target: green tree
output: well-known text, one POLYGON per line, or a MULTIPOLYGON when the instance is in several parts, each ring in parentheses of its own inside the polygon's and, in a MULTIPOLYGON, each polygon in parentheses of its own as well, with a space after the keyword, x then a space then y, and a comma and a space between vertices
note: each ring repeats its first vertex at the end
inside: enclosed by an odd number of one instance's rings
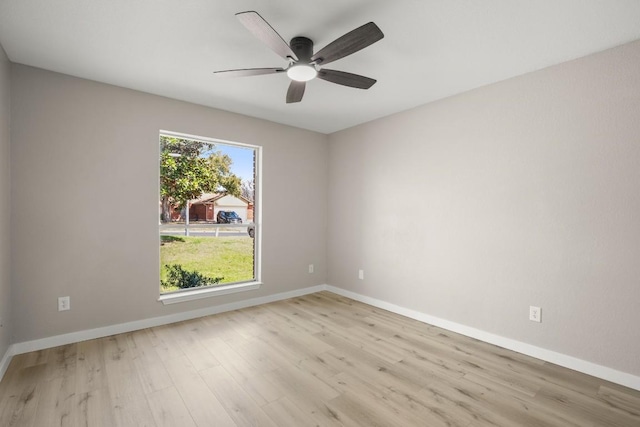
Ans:
POLYGON ((189 200, 200 197, 202 193, 209 192, 223 191, 236 196, 240 195, 241 179, 229 171, 233 160, 228 156, 214 150, 214 145, 203 142, 161 135, 160 140, 161 147, 160 170, 160 193, 162 210, 161 220, 168 223, 171 219, 171 211, 173 207, 183 208, 189 200))

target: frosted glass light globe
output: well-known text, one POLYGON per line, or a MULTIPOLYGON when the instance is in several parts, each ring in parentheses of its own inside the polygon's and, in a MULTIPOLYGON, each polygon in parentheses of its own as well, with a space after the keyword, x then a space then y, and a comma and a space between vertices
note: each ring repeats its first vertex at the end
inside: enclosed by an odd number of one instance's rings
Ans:
POLYGON ((317 76, 317 70, 313 66, 304 64, 302 65, 296 65, 292 66, 287 70, 287 74, 290 79, 301 82, 305 82, 311 80, 317 76))

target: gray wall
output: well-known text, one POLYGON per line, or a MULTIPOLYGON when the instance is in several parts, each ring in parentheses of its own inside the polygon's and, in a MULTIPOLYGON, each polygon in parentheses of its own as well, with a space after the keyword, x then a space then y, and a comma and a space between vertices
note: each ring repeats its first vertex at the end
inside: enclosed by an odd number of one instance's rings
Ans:
POLYGON ((185 311, 322 284, 326 281, 326 207, 328 146, 326 136, 269 122, 15 64, 12 79, 12 197, 13 305, 21 308, 14 313, 14 341, 18 342, 185 311), (263 284, 261 290, 165 306, 157 300, 159 294, 158 181, 158 133, 160 129, 211 137, 263 146, 263 284), (71 295, 71 311, 57 312, 57 296, 71 295), (316 274, 307 274, 308 263, 316 264, 316 274))
POLYGON ((10 98, 10 72, 11 68, 10 63, 1 45, 0 47, 0 359, 3 357, 9 345, 11 337, 10 331, 11 301, 10 268, 10 191, 10 98))
POLYGON ((329 284, 492 333, 576 357, 640 376, 640 222, 640 41, 625 46, 492 85, 331 135, 329 161, 330 168, 329 205, 341 208, 329 210, 329 224, 347 222, 348 226, 329 228, 329 284), (542 306, 542 324, 528 321, 528 305, 542 306), (365 280, 357 280, 357 269, 365 269, 365 280))
MULTIPOLYGON (((9 204, 12 217, 12 273, 13 343, 211 306, 326 283, 469 326, 639 375, 640 273, 640 190, 640 125, 640 42, 635 43, 477 90, 328 136, 19 65, 12 68, 11 199, 9 203, 9 63, 0 53, 0 314, 6 320, 9 310, 9 204), (263 288, 258 291, 167 306, 158 303, 157 168, 157 131, 161 129, 264 145, 264 207, 263 288), (528 305, 543 307, 543 324, 527 321, 528 305), (72 311, 57 313, 56 298, 71 295, 72 311), (316 273, 309 276, 306 264, 315 263, 316 273), (357 269, 365 269, 365 281, 357 280, 357 269)), ((8 340, 7 327, 0 329, 0 354, 4 354, 8 340)))

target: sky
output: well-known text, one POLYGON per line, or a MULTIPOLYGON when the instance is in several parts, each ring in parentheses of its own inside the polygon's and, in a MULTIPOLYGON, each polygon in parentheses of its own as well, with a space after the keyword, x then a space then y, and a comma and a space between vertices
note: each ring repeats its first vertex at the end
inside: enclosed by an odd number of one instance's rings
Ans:
POLYGON ((232 173, 240 177, 244 181, 253 179, 253 157, 254 151, 252 148, 248 148, 217 143, 216 146, 216 150, 224 153, 230 156, 233 161, 231 168, 232 173))

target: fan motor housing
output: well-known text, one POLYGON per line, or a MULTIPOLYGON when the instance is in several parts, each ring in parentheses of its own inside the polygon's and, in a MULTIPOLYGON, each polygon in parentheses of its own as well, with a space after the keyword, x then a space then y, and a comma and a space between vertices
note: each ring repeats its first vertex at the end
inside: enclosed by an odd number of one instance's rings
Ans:
POLYGON ((311 58, 313 55, 313 41, 308 38, 304 37, 294 37, 290 42, 290 46, 291 48, 298 58, 300 62, 310 62, 311 58))

